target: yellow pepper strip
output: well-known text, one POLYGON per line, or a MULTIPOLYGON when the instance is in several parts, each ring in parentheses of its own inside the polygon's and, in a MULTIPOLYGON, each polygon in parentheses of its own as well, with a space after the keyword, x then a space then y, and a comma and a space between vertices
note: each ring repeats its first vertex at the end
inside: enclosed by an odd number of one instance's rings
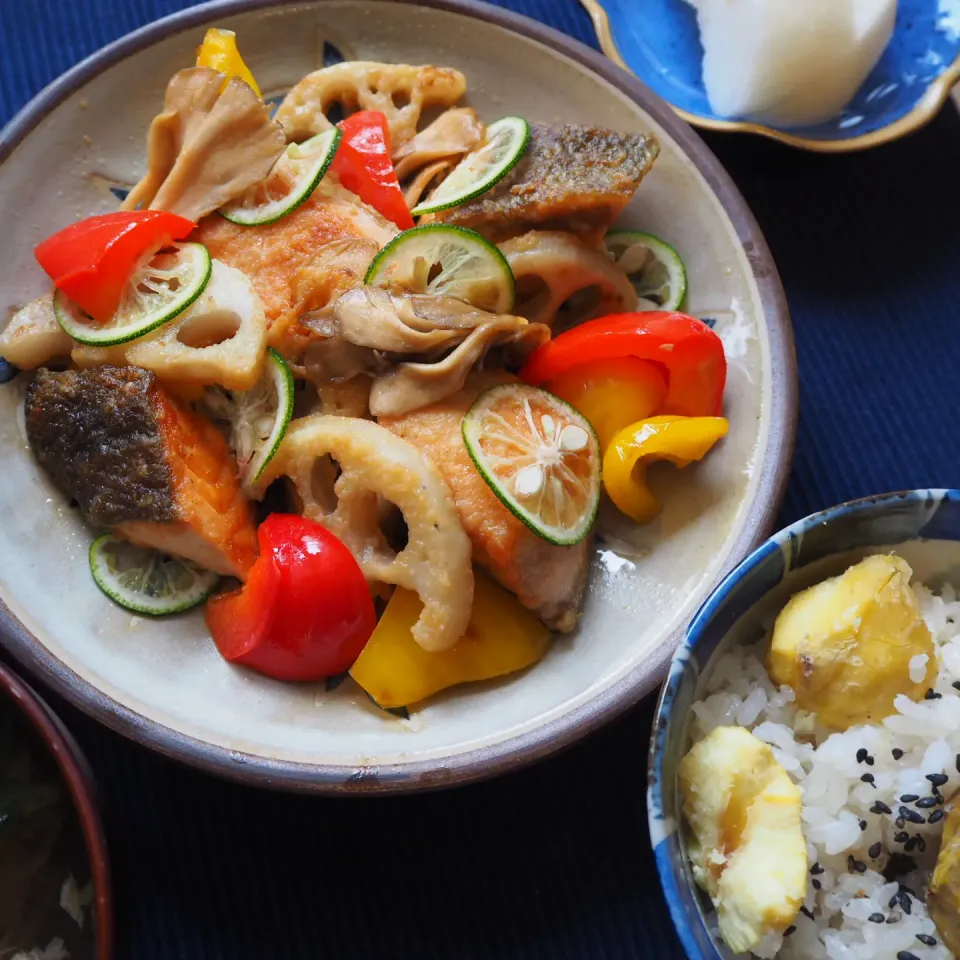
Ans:
POLYGON ((596 430, 602 451, 606 451, 614 436, 625 427, 650 417, 660 408, 667 394, 667 382, 663 371, 655 363, 631 357, 624 357, 589 362, 577 365, 545 385, 548 390, 570 404, 587 418, 596 430))
POLYGON ((702 459, 718 440, 728 433, 728 421, 721 417, 695 417, 657 416, 636 423, 620 431, 613 439, 605 454, 603 462, 603 480, 606 491, 616 506, 625 514, 639 523, 647 523, 659 514, 661 506, 646 483, 646 467, 654 460, 667 460, 679 468, 685 468, 693 461, 702 459))
POLYGON ((211 28, 206 33, 203 43, 197 52, 196 66, 212 68, 229 78, 236 77, 245 82, 253 89, 257 96, 261 96, 261 92, 251 72, 242 58, 237 47, 236 35, 233 31, 211 28))
POLYGON ((513 596, 483 574, 476 572, 472 615, 466 634, 453 648, 440 652, 427 652, 414 641, 410 630, 422 612, 422 604, 416 593, 397 587, 372 636, 349 672, 354 679, 383 709, 413 705, 443 689, 466 682, 490 679, 523 669, 538 661, 546 652, 551 635, 549 630, 513 596))

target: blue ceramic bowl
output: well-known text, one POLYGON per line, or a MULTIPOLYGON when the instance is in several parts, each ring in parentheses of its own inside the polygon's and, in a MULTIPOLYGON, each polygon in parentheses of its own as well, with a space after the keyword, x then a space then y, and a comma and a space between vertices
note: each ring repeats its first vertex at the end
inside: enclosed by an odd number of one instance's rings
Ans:
POLYGON ((874 497, 842 504, 796 522, 762 544, 723 580, 690 623, 685 639, 673 658, 657 709, 650 750, 648 801, 649 830, 664 893, 676 928, 690 960, 725 960, 733 955, 720 943, 710 902, 696 887, 683 847, 676 768, 689 746, 687 718, 717 657, 734 644, 756 642, 768 631, 773 619, 792 594, 842 570, 878 548, 892 548, 912 565, 916 578, 934 587, 946 581, 960 585, 960 490, 919 490, 874 497))
POLYGON ((757 133, 799 147, 822 152, 843 152, 867 148, 896 139, 930 121, 946 100, 953 84, 960 80, 960 2, 956 0, 900 0, 893 40, 857 95, 838 118, 816 126, 786 130, 744 120, 722 118, 711 112, 701 77, 702 48, 694 8, 683 0, 580 0, 592 17, 601 47, 610 58, 630 71, 669 103, 692 125, 715 130, 757 133))

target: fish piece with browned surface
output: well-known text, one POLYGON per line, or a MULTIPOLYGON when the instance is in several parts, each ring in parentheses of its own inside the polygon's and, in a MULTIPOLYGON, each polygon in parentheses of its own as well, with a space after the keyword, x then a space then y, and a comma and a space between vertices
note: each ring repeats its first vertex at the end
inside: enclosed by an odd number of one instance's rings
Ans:
POLYGON ((153 374, 139 367, 103 367, 58 373, 41 368, 28 385, 25 402, 27 437, 35 455, 64 493, 75 500, 93 526, 110 529, 134 542, 191 560, 207 569, 243 578, 257 558, 257 541, 251 505, 240 491, 236 464, 221 433, 209 422, 166 392, 153 374))
POLYGON ((464 444, 461 429, 464 416, 479 394, 490 387, 516 379, 506 373, 472 373, 463 389, 441 402, 401 416, 379 418, 381 424, 421 449, 437 467, 452 491, 461 522, 472 542, 475 559, 551 628, 566 632, 574 628, 588 576, 590 539, 572 546, 557 546, 539 538, 503 505, 477 470, 464 444))
POLYGON ((625 134, 585 126, 533 124, 530 144, 524 156, 514 169, 492 189, 464 204, 422 219, 475 229, 491 242, 498 243, 533 230, 564 231, 578 234, 586 243, 597 243, 629 201, 659 154, 659 144, 653 135, 625 134))

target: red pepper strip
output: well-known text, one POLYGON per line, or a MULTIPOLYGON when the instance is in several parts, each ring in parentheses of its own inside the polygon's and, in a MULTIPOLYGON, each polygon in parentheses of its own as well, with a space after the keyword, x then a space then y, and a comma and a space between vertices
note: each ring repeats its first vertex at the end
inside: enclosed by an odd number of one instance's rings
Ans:
POLYGON ((403 230, 412 228, 414 223, 400 187, 391 158, 389 127, 384 113, 375 111, 359 111, 337 124, 344 133, 331 166, 332 170, 338 174, 341 184, 403 230))
POLYGON ((298 516, 272 514, 258 528, 260 555, 240 590, 211 598, 206 609, 206 622, 222 657, 281 681, 311 681, 344 673, 356 660, 376 626, 376 614, 365 577, 349 550, 338 538, 316 522, 298 516))
POLYGON ((587 362, 628 356, 657 363, 666 370, 668 381, 667 395, 658 413, 666 415, 691 416, 717 416, 721 413, 726 374, 726 362, 722 342, 712 329, 698 319, 679 313, 646 312, 612 315, 587 322, 555 338, 534 351, 519 376, 526 382, 536 386, 554 379, 576 366, 587 362))
POLYGON ((124 287, 143 257, 173 241, 185 239, 197 226, 188 219, 162 211, 121 211, 85 219, 67 227, 38 245, 35 250, 36 259, 58 287, 83 310, 100 323, 108 321, 119 307, 124 287))

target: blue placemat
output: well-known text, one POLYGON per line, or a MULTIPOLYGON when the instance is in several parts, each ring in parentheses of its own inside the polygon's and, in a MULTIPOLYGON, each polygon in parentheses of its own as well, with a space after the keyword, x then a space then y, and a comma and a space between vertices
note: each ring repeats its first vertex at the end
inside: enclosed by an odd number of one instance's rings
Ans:
MULTIPOLYGON (((651 703, 564 755, 501 780, 439 795, 385 800, 338 801, 270 794, 220 782, 159 758, 100 728, 55 698, 50 697, 87 751, 102 783, 118 898, 118 960, 289 960, 393 957, 533 960, 680 957, 658 886, 646 831, 643 791, 651 703)), ((794 317, 802 396, 796 466, 780 518, 784 523, 842 499, 914 486, 960 486, 960 194, 956 173, 960 159, 960 116, 949 106, 928 129, 900 143, 856 156, 818 157, 757 140, 715 136, 708 141, 735 178, 760 222, 782 273, 794 317)), ((0 0, 0 120, 4 121, 45 83, 105 43, 154 18, 193 4, 184 0, 0 0)), ((594 45, 588 20, 574 0, 511 0, 505 4, 594 45)))

